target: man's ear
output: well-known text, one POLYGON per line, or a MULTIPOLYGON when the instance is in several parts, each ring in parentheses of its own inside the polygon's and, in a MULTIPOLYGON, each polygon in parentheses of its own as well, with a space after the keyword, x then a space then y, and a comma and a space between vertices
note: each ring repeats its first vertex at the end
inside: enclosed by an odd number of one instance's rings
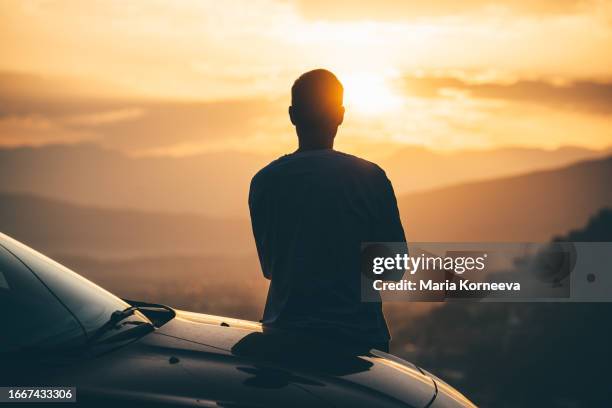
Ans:
POLYGON ((296 122, 295 111, 293 107, 294 106, 289 106, 288 111, 291 122, 294 126, 296 126, 296 122))
POLYGON ((341 106, 338 111, 338 126, 342 124, 344 119, 345 110, 344 106, 341 106))

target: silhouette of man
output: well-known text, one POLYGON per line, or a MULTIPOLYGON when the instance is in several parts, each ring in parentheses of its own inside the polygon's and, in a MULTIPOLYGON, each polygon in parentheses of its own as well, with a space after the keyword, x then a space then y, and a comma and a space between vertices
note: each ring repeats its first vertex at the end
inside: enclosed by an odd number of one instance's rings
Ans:
POLYGON ((296 80, 291 90, 293 103, 289 108, 289 116, 297 132, 299 147, 295 152, 283 156, 263 168, 253 177, 250 188, 249 203, 253 231, 264 277, 271 280, 263 318, 264 327, 279 327, 338 341, 342 345, 388 350, 389 334, 380 302, 361 302, 360 252, 362 242, 404 242, 405 238, 392 185, 381 168, 375 164, 351 155, 332 150, 338 127, 344 119, 343 87, 334 74, 324 69, 317 69, 305 73, 296 80))

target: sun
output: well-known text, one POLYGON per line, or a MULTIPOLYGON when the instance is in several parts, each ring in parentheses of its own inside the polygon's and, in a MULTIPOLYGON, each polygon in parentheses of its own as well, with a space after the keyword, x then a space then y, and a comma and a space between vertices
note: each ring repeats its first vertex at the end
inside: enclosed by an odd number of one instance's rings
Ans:
POLYGON ((401 96, 394 92, 389 83, 391 80, 383 75, 377 75, 373 73, 350 73, 340 77, 344 87, 344 104, 348 112, 354 111, 360 114, 367 115, 378 115, 391 112, 399 108, 402 104, 402 100, 401 96))

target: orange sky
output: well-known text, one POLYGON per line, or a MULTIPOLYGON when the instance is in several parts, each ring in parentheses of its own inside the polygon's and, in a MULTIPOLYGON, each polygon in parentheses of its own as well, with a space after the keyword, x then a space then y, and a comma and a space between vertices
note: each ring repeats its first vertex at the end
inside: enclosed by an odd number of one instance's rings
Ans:
POLYGON ((492 0, 409 2, 395 0, 359 1, 133 1, 0 1, 0 99, 0 145, 39 144, 88 140, 136 154, 187 154, 210 150, 282 151, 295 143, 286 116, 290 83, 303 71, 320 66, 334 70, 346 86, 347 119, 338 139, 339 146, 351 150, 385 148, 399 144, 418 144, 440 149, 518 145, 552 147, 568 144, 599 148, 612 145, 612 7, 609 2, 572 0, 499 2, 492 0))

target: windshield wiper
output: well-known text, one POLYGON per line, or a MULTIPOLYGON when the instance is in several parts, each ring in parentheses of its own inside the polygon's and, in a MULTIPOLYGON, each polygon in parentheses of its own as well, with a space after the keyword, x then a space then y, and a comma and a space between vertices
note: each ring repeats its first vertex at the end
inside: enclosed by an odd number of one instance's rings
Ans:
POLYGON ((161 304, 151 303, 131 300, 127 299, 123 299, 124 301, 133 306, 137 307, 139 311, 143 313, 154 325, 156 327, 160 327, 177 316, 175 310, 168 306, 161 304))
MULTIPOLYGON (((88 340, 89 343, 92 343, 97 340, 109 331, 113 329, 117 326, 119 322, 130 316, 134 315, 135 312, 139 310, 139 306, 130 306, 125 309, 116 311, 112 313, 108 321, 98 328, 88 340)), ((146 327, 154 330, 154 326, 152 323, 144 321, 134 321, 132 322, 127 322, 124 324, 131 324, 137 327, 146 327)))

